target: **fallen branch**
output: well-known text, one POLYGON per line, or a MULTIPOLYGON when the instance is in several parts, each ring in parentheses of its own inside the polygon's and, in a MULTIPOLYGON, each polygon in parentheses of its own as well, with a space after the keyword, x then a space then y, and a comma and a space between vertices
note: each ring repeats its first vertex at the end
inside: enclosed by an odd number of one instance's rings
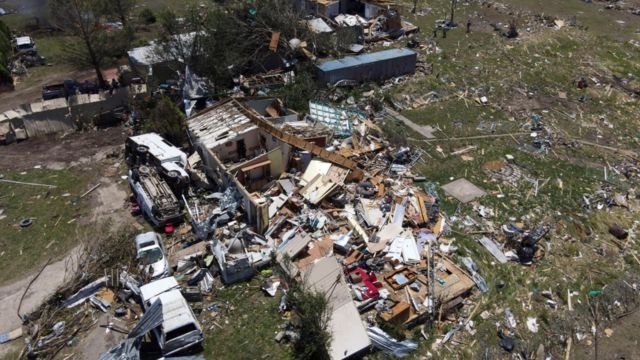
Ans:
POLYGON ((24 182, 16 181, 12 180, 0 179, 0 182, 14 184, 23 185, 34 186, 38 186, 51 188, 55 188, 58 186, 45 184, 36 183, 24 182))
POLYGON ((22 303, 27 293, 31 286, 49 264, 50 263, 52 258, 49 258, 45 264, 40 270, 30 281, 24 291, 20 299, 19 304, 17 310, 17 315, 20 319, 22 322, 22 318, 20 315, 20 311, 22 303))
POLYGON ((595 147, 621 153, 622 154, 628 156, 632 158, 637 158, 637 154, 634 152, 629 150, 621 149, 609 146, 602 145, 584 140, 578 139, 572 139, 584 145, 594 146, 595 147))
POLYGON ((102 185, 100 184, 102 183, 98 183, 80 196, 80 198, 84 198, 87 195, 95 190, 102 185))

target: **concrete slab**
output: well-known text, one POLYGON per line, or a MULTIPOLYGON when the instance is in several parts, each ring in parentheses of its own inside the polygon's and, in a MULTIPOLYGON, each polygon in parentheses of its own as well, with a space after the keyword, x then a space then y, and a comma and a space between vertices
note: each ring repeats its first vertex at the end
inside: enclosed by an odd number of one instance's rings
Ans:
POLYGON ((466 179, 462 178, 454 181, 441 187, 449 195, 455 198, 463 203, 467 203, 482 196, 486 195, 486 192, 466 179))

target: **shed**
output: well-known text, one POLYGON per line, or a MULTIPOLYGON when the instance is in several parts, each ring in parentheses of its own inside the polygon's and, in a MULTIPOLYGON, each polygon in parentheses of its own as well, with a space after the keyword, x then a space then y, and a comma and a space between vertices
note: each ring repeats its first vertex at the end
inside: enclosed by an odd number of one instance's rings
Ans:
POLYGON ((323 84, 334 84, 342 80, 348 80, 360 82, 383 80, 393 77, 414 73, 417 60, 417 54, 406 48, 393 49, 328 61, 322 64, 316 65, 318 81, 323 84))

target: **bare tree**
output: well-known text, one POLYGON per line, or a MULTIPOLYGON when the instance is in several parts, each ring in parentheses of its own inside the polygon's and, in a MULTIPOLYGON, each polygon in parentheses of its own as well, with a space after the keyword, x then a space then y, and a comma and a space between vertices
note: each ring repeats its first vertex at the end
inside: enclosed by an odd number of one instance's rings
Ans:
POLYGON ((105 8, 105 13, 115 16, 120 20, 125 28, 128 24, 128 19, 129 15, 136 4, 136 0, 103 0, 105 8))
MULTIPOLYGON (((202 40, 205 36, 204 27, 204 23, 208 16, 208 11, 192 4, 188 4, 185 8, 182 21, 178 20, 176 13, 171 10, 167 9, 160 13, 159 20, 162 29, 155 52, 155 57, 162 60, 167 60, 197 68, 199 61, 204 61, 203 54, 202 40)), ((182 67, 180 71, 185 70, 182 67)))
POLYGON ((100 2, 89 0, 51 0, 49 3, 51 16, 55 24, 62 29, 71 33, 80 39, 86 51, 85 56, 78 54, 79 62, 86 62, 94 68, 100 86, 104 88, 105 82, 101 70, 103 63, 107 45, 105 41, 104 30, 100 22, 100 2))

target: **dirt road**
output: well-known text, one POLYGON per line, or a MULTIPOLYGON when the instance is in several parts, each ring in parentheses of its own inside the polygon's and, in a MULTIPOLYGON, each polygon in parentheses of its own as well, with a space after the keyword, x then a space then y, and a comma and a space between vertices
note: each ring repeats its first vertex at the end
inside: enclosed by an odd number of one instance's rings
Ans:
MULTIPOLYGON (((57 288, 63 284, 66 276, 72 272, 75 267, 77 255, 80 249, 75 247, 64 259, 49 264, 31 285, 25 295, 20 310, 21 314, 26 314, 38 308, 43 301, 49 296, 54 293, 57 288)), ((0 333, 4 333, 13 330, 21 325, 21 322, 17 315, 20 300, 28 285, 37 274, 32 274, 11 284, 0 288, 0 333)), ((0 357, 9 351, 14 350, 16 345, 20 345, 20 341, 14 341, 13 343, 0 345, 0 357)))
MULTIPOLYGON (((73 274, 77 266, 78 256, 81 252, 80 247, 76 247, 69 254, 59 261, 52 262, 48 265, 44 269, 31 285, 25 294, 25 291, 40 269, 32 269, 29 275, 13 283, 0 288, 0 333, 5 333, 20 326, 21 322, 17 315, 19 305, 21 314, 26 314, 35 310, 64 283, 68 275, 73 274), (20 306, 20 300, 24 293, 24 298, 20 306)), ((121 225, 133 223, 133 219, 123 205, 127 196, 127 184, 119 180, 118 176, 104 177, 100 179, 101 186, 94 192, 89 195, 94 206, 89 221, 96 222, 111 216, 114 225, 121 225)), ((0 345, 0 357, 19 348, 22 344, 19 340, 6 344, 0 345)), ((100 352, 106 350, 101 348, 100 352)))

